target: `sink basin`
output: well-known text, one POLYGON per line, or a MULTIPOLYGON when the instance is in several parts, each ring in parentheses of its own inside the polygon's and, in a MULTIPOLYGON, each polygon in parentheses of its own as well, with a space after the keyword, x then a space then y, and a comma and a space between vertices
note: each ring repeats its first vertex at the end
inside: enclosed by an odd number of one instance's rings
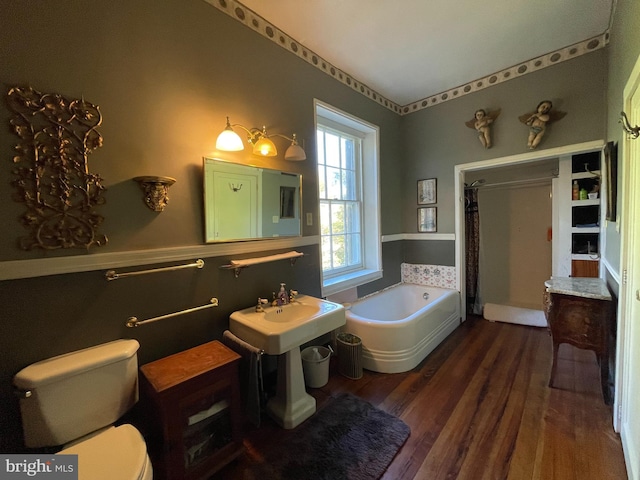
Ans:
POLYGON ((292 303, 277 307, 265 307, 263 312, 256 312, 254 306, 232 313, 230 317, 230 331, 245 341, 256 347, 264 350, 266 354, 277 355, 282 354, 341 326, 346 323, 344 307, 339 304, 306 295, 299 295, 292 303))
POLYGON ((316 401, 314 397, 306 393, 301 358, 300 345, 338 328, 346 323, 345 308, 339 304, 305 295, 298 295, 294 302, 280 307, 265 307, 263 312, 255 312, 255 306, 231 313, 229 330, 241 339, 269 354, 278 356, 277 393, 267 402, 267 411, 276 422, 285 429, 293 429, 316 412, 316 401))

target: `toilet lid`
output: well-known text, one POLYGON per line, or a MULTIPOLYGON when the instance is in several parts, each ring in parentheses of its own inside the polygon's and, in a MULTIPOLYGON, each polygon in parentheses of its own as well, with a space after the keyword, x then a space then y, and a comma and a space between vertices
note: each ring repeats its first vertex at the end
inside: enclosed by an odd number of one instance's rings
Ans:
POLYGON ((144 477, 148 459, 145 442, 138 430, 131 425, 127 424, 110 428, 86 440, 80 442, 62 450, 58 454, 78 454, 78 479, 96 480, 139 480, 144 477))

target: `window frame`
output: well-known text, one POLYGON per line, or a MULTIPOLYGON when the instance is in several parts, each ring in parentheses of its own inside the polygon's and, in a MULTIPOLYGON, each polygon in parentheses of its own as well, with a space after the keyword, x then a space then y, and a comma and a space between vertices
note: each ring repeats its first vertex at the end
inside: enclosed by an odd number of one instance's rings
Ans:
MULTIPOLYGON (((322 280, 322 296, 330 295, 382 278, 382 258, 380 206, 379 157, 379 127, 338 109, 316 99, 314 105, 315 130, 317 139, 318 126, 360 139, 361 159, 359 182, 361 209, 360 215, 361 231, 361 252, 362 266, 355 268, 348 267, 343 271, 335 271, 328 274, 323 270, 321 239, 319 247, 320 272, 322 280)), ((320 203, 320 181, 318 181, 318 229, 321 230, 320 203)))
MULTIPOLYGON (((360 238, 358 247, 359 262, 348 265, 327 270, 323 269, 323 278, 330 278, 339 277, 360 270, 364 267, 364 258, 362 254, 364 247, 362 222, 363 210, 362 157, 362 135, 358 135, 335 128, 335 126, 329 126, 324 122, 318 122, 316 129, 316 140, 321 129, 325 134, 329 133, 342 138, 353 141, 354 149, 355 195, 355 199, 351 200, 343 198, 329 198, 327 193, 324 198, 320 198, 320 187, 323 181, 319 178, 319 202, 321 213, 323 203, 328 204, 330 208, 334 205, 344 204, 345 206, 349 203, 357 205, 359 224, 358 234, 360 238)), ((327 167, 334 168, 338 168, 341 172, 351 170, 342 166, 334 167, 325 163, 325 176, 324 180, 325 186, 325 190, 328 190, 328 176, 327 167)), ((326 236, 322 231, 322 214, 320 215, 321 239, 321 250, 323 241, 326 236)), ((329 233, 330 238, 338 236, 340 234, 329 233)), ((351 230, 343 232, 346 234, 353 234, 351 230)), ((320 158, 318 158, 318 168, 320 165, 320 158)))

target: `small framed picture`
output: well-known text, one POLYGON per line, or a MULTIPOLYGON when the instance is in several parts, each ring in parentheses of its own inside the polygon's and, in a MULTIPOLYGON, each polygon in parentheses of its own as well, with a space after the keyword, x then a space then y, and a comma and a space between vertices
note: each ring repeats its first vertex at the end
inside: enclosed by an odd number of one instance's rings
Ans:
POLYGON ((433 204, 437 203, 437 178, 432 178, 430 179, 418 180, 417 184, 418 204, 420 205, 433 204))
POLYGON ((418 232, 437 232, 437 207, 422 207, 418 209, 418 232))

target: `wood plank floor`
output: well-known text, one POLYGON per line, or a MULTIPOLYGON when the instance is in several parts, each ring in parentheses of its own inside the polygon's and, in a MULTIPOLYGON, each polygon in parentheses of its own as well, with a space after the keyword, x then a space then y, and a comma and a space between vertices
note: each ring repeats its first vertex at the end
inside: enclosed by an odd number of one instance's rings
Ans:
MULTIPOLYGON (((387 480, 412 479, 438 480, 449 479, 525 479, 598 480, 627 478, 620 439, 613 430, 611 408, 604 404, 600 390, 599 373, 594 353, 565 345, 560 346, 556 388, 548 388, 552 349, 550 336, 545 329, 487 321, 480 318, 471 318, 461 326, 415 369, 401 374, 382 374, 366 371, 360 380, 350 380, 340 375, 332 362, 329 383, 323 388, 310 390, 321 408, 337 393, 348 392, 357 395, 378 407, 403 419, 411 427, 411 435, 382 478, 387 480)), ((295 430, 282 430, 266 416, 260 429, 247 430, 245 437, 246 454, 216 474, 215 479, 252 479, 248 467, 251 463, 263 461, 265 453, 277 450, 281 441, 294 434, 295 430)))

